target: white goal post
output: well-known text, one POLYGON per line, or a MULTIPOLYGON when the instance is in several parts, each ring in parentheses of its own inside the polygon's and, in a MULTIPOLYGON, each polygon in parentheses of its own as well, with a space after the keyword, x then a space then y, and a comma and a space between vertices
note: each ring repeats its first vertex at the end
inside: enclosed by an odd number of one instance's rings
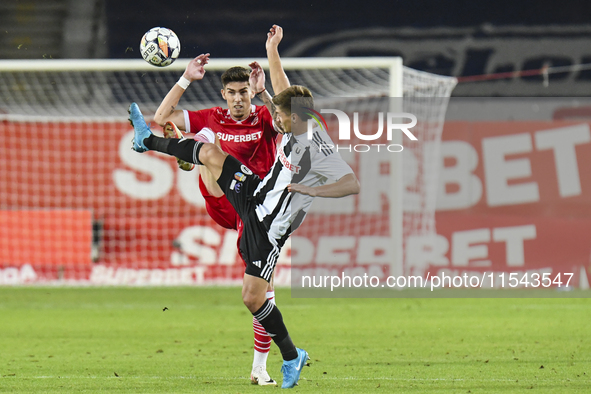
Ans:
MULTIPOLYGON (((172 161, 170 170, 178 180, 177 191, 154 170, 151 181, 124 169, 128 153, 112 145, 129 132, 126 120, 128 103, 136 100, 146 112, 154 111, 191 59, 179 59, 166 68, 153 67, 142 60, 69 60, 0 60, 0 118, 5 124, 0 129, 3 154, 0 160, 0 216, 0 238, 12 244, 0 244, 0 269, 27 266, 32 267, 38 281, 66 280, 96 283, 142 284, 138 276, 147 275, 146 284, 165 284, 236 283, 241 269, 228 252, 232 237, 225 233, 215 234, 195 193, 193 175, 176 173, 172 161), (76 212, 90 212, 92 220, 90 236, 76 242, 91 242, 91 248, 79 247, 80 254, 70 253, 62 265, 56 248, 46 248, 46 255, 29 253, 32 243, 7 234, 30 231, 15 222, 27 217, 17 212, 56 210, 69 212, 44 221, 87 220, 76 212), (135 182, 148 191, 126 192, 118 188, 117 177, 135 182), (202 237, 207 235, 217 240, 191 244, 194 249, 178 247, 189 238, 202 237), (75 147, 86 137, 96 148, 86 157, 75 147), (142 217, 144 208, 157 206, 158 217, 142 217), (153 242, 157 250, 150 255, 136 245, 153 242), (167 272, 177 269, 194 269, 189 274, 167 272), (47 154, 54 158, 48 165, 39 155, 47 154), (95 169, 79 175, 85 165, 95 169), (189 275, 191 279, 176 280, 178 275, 189 275), (107 160, 123 161, 105 166, 107 160), (191 186, 179 186, 184 178, 191 186), (158 187, 173 194, 158 193, 158 187), (169 207, 171 201, 180 207, 169 207)), ((424 115, 429 119, 418 137, 431 141, 440 141, 447 101, 456 82, 454 78, 438 76, 405 68, 399 57, 372 57, 368 58, 282 58, 282 64, 292 84, 301 84, 310 88, 316 97, 404 97, 404 101, 393 101, 391 112, 421 112, 422 98, 439 97, 443 99, 437 109, 430 104, 424 115)), ((390 275, 404 274, 404 240, 407 235, 434 231, 435 196, 432 191, 438 164, 415 151, 421 170, 432 172, 406 181, 403 154, 390 154, 390 182, 388 223, 390 243, 390 275), (404 212, 406 188, 418 179, 431 185, 413 185, 414 194, 423 194, 420 211, 404 212)), ((219 75, 230 67, 256 61, 268 70, 268 59, 210 59, 205 78, 187 89, 179 108, 198 109, 225 104, 220 97, 219 75)))

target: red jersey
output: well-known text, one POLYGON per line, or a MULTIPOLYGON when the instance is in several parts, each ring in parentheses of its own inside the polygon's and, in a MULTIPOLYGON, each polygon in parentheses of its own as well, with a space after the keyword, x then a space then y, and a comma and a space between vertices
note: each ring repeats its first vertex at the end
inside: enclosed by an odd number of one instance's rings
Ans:
MULTIPOLYGON (((228 110, 217 107, 196 111, 185 111, 185 126, 187 132, 197 133, 206 126, 212 129, 219 139, 222 149, 236 158, 248 167, 262 179, 268 172, 274 163, 276 150, 276 138, 278 134, 274 128, 272 117, 266 107, 252 105, 249 117, 241 121, 237 121, 232 118, 228 110)), ((200 190, 205 200, 207 212, 216 223, 225 228, 238 230, 239 235, 237 243, 239 249, 243 226, 239 216, 224 194, 221 198, 210 196, 200 176, 199 181, 200 190)))
POLYGON ((233 156, 248 167, 262 179, 274 164, 276 151, 276 138, 278 134, 273 125, 273 118, 266 107, 251 105, 251 113, 247 118, 241 121, 237 121, 232 118, 228 109, 217 107, 196 111, 185 111, 185 118, 186 132, 197 133, 206 126, 212 129, 219 139, 222 150, 233 156))

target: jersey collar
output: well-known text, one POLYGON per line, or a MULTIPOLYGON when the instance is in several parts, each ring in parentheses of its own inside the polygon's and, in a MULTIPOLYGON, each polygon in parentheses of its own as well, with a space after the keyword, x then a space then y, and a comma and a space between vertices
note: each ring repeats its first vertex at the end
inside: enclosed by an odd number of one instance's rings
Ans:
POLYGON ((256 106, 253 104, 251 104, 251 110, 247 118, 246 118, 242 120, 237 120, 233 118, 231 114, 229 109, 226 110, 226 116, 230 119, 232 119, 235 123, 240 124, 249 119, 250 119, 255 112, 256 110, 256 106))

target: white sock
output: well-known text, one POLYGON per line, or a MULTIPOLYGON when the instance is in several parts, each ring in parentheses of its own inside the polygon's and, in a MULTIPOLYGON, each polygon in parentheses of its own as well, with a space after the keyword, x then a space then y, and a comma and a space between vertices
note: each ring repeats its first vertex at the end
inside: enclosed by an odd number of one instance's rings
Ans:
POLYGON ((215 133, 209 128, 205 127, 195 135, 194 139, 197 141, 212 143, 215 143, 215 133))
MULTIPOLYGON (((269 352, 262 353, 254 349, 253 368, 259 365, 261 365, 266 368, 266 364, 269 353, 269 352)), ((271 303, 275 305, 275 292, 273 291, 267 291, 266 293, 266 297, 269 301, 271 303)))
POLYGON ((266 370, 267 357, 268 359, 269 352, 262 353, 258 351, 255 348, 254 352, 253 365, 253 369, 257 366, 263 366, 266 370))

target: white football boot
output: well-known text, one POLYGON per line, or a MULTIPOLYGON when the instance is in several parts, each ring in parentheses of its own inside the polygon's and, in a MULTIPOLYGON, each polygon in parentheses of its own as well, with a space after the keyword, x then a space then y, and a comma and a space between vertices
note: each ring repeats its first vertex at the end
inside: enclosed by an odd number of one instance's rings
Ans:
POLYGON ((260 365, 254 367, 251 373, 251 380, 252 384, 257 384, 261 386, 271 385, 276 386, 277 382, 270 377, 266 370, 264 366, 260 365))

